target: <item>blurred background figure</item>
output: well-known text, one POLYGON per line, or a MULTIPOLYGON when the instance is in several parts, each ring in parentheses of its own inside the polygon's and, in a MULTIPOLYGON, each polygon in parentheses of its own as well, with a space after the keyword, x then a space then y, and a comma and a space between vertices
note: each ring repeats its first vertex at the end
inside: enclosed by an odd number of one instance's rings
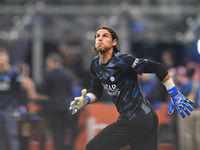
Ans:
POLYGON ((44 82, 42 88, 44 92, 49 98, 46 102, 44 106, 44 116, 47 122, 47 124, 53 136, 54 150, 62 150, 66 149, 67 145, 67 142, 71 142, 71 148, 68 147, 69 150, 73 149, 73 143, 78 131, 78 115, 74 116, 72 116, 68 109, 66 108, 68 108, 73 96, 80 92, 80 89, 76 82, 76 78, 74 74, 69 70, 63 67, 63 60, 61 56, 57 53, 52 53, 47 56, 46 61, 46 71, 44 77, 44 82), (71 141, 65 141, 66 135, 66 130, 70 131, 70 137, 66 138, 71 141))
POLYGON ((0 149, 3 150, 7 150, 9 147, 9 150, 21 150, 19 149, 18 130, 18 126, 16 118, 14 117, 14 113, 16 109, 16 106, 19 105, 20 99, 20 74, 18 70, 14 67, 9 64, 9 55, 6 49, 2 48, 0 48, 0 149), (8 146, 6 149, 6 142, 8 142, 8 146))
MULTIPOLYGON (((60 41, 58 45, 59 51, 62 54, 63 58, 63 66, 69 69, 75 73, 76 75, 80 75, 80 74, 82 70, 81 65, 82 65, 81 62, 81 48, 79 46, 75 46, 79 44, 76 44, 78 43, 72 42, 64 39, 60 41)), ((76 40, 75 40, 76 42, 78 41, 76 40)))
MULTIPOLYGON (((19 121, 19 132, 20 146, 20 150, 28 150, 29 148, 29 144, 31 136, 31 122, 33 118, 34 120, 35 115, 37 115, 38 111, 42 111, 42 101, 40 100, 46 100, 47 98, 47 96, 40 94, 37 92, 34 81, 31 79, 30 74, 30 69, 29 65, 25 62, 18 62, 15 64, 19 71, 20 71, 21 81, 21 100, 23 105, 26 106, 26 107, 28 111, 28 115, 24 118, 19 121), (38 108, 36 111, 35 108, 38 108), (34 108, 34 109, 31 108, 35 107, 34 108)), ((40 131, 40 134, 45 133, 41 129, 40 131)), ((39 137, 42 138, 42 136, 39 137)), ((43 140, 38 140, 41 141, 43 140)))
POLYGON ((158 108, 159 106, 162 102, 166 102, 166 95, 168 94, 163 94, 166 92, 162 92, 165 90, 161 88, 163 87, 162 86, 156 76, 151 74, 144 74, 141 76, 139 76, 139 80, 141 84, 141 89, 145 98, 151 103, 154 109, 158 108))
POLYGON ((174 61, 175 55, 174 57, 175 53, 173 50, 169 49, 166 49, 162 51, 161 55, 161 59, 166 68, 169 69, 173 67, 175 67, 175 62, 174 61))
MULTIPOLYGON (((24 92, 26 99, 30 100, 44 100, 48 98, 44 95, 38 93, 35 86, 34 82, 30 76, 30 69, 29 65, 25 62, 18 62, 15 64, 19 71, 20 71, 21 79, 22 83, 21 81, 21 87, 25 90, 24 92)), ((26 101, 23 103, 27 103, 27 100, 26 101)))
POLYGON ((192 62, 188 62, 185 68, 182 66, 177 68, 177 77, 176 75, 178 86, 179 86, 179 90, 189 98, 195 102, 194 106, 193 106, 195 109, 192 115, 184 120, 179 117, 178 118, 177 126, 178 132, 178 136, 179 150, 189 150, 187 149, 194 150, 199 150, 200 148, 200 109, 199 111, 200 105, 200 67, 198 63, 192 62))

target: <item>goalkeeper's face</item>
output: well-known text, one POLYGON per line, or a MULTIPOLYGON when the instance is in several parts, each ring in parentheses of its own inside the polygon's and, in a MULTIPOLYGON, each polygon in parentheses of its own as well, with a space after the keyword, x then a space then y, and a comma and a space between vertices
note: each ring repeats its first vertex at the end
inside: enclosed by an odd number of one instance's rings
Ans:
POLYGON ((112 47, 114 46, 117 44, 117 40, 115 38, 114 41, 111 34, 108 30, 104 29, 101 29, 97 31, 95 37, 95 48, 96 48, 98 52, 105 52, 114 48, 112 47))

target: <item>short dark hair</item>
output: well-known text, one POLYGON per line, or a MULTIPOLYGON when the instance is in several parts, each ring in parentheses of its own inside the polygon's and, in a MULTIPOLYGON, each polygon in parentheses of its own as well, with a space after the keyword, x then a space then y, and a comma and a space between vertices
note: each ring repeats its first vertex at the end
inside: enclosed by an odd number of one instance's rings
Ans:
MULTIPOLYGON (((113 40, 116 39, 118 43, 119 38, 117 32, 115 31, 116 30, 109 26, 99 26, 96 30, 95 34, 98 30, 103 29, 105 29, 109 31, 111 35, 113 40)), ((113 51, 115 52, 119 52, 120 50, 118 48, 117 43, 114 47, 113 45, 113 51)), ((98 53, 96 47, 92 47, 94 48, 92 49, 97 55, 98 53)))
POLYGON ((46 60, 50 60, 54 62, 57 62, 62 64, 63 63, 63 59, 60 54, 54 52, 49 54, 48 55, 46 59, 46 60))

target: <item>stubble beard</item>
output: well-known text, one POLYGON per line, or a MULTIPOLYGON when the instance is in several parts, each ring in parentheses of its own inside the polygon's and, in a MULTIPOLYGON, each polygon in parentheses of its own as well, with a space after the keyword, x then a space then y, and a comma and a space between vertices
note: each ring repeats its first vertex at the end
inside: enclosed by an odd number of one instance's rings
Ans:
POLYGON ((104 54, 105 53, 111 49, 107 47, 105 48, 101 48, 103 47, 98 48, 96 47, 98 53, 104 54))

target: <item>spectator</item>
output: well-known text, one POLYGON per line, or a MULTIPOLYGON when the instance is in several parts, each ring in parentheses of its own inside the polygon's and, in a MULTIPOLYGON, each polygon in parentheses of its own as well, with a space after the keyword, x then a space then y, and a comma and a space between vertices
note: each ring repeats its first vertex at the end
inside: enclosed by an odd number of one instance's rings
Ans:
POLYGON ((18 129, 17 121, 15 117, 14 118, 14 113, 16 109, 16 107, 19 103, 20 97, 20 74, 18 70, 14 67, 9 64, 9 55, 6 49, 2 48, 0 48, 0 139, 0 148, 4 150, 6 148, 6 144, 5 137, 7 137, 9 149, 12 150, 19 150, 18 129), (4 129, 5 126, 5 131, 4 129))
POLYGON ((200 109, 199 111, 200 105, 200 75, 199 66, 198 64, 193 62, 189 62, 186 67, 187 68, 187 72, 185 73, 181 73, 181 69, 179 66, 178 70, 179 74, 178 76, 179 86, 180 91, 190 99, 194 101, 196 103, 192 106, 194 107, 194 111, 192 115, 184 120, 179 117, 177 117, 178 123, 177 121, 178 131, 178 142, 180 150, 199 150, 200 148, 200 127, 200 109))
POLYGON ((157 78, 152 74, 147 74, 147 73, 140 76, 139 75, 139 79, 141 87, 142 92, 146 99, 149 100, 149 101, 152 105, 154 109, 158 108, 161 102, 166 102, 166 97, 163 91, 162 86, 157 78))
POLYGON ((75 116, 77 117, 72 117, 71 113, 67 109, 73 96, 77 94, 73 92, 76 90, 79 94, 80 90, 79 86, 75 86, 75 77, 73 73, 69 70, 63 67, 63 62, 62 58, 59 54, 55 53, 52 53, 47 56, 46 63, 46 71, 44 76, 44 80, 43 89, 45 94, 48 95, 49 99, 46 103, 44 107, 44 109, 45 117, 49 126, 51 132, 52 132, 54 144, 54 150, 63 150, 64 148, 64 136, 66 128, 70 128, 72 132, 72 144, 75 136, 75 132, 77 131, 77 123, 78 115, 75 116))
POLYGON ((174 54, 173 50, 169 49, 166 49, 162 51, 161 56, 162 61, 166 68, 169 69, 173 67, 174 67, 175 64, 174 59, 174 54))
MULTIPOLYGON (((35 85, 33 81, 30 77, 30 69, 28 64, 24 62, 18 62, 16 65, 16 66, 19 70, 21 73, 21 90, 22 88, 21 97, 23 105, 25 105, 29 111, 29 115, 26 117, 20 120, 20 128, 19 126, 20 132, 20 150, 28 150, 29 141, 31 134, 31 125, 30 120, 32 115, 35 115, 36 112, 35 111, 33 112, 31 108, 33 105, 36 106, 41 109, 41 107, 39 103, 42 103, 38 100, 45 100, 48 98, 44 95, 42 95, 37 92, 36 89, 35 85)), ((42 134, 41 131, 40 134, 42 134)))

